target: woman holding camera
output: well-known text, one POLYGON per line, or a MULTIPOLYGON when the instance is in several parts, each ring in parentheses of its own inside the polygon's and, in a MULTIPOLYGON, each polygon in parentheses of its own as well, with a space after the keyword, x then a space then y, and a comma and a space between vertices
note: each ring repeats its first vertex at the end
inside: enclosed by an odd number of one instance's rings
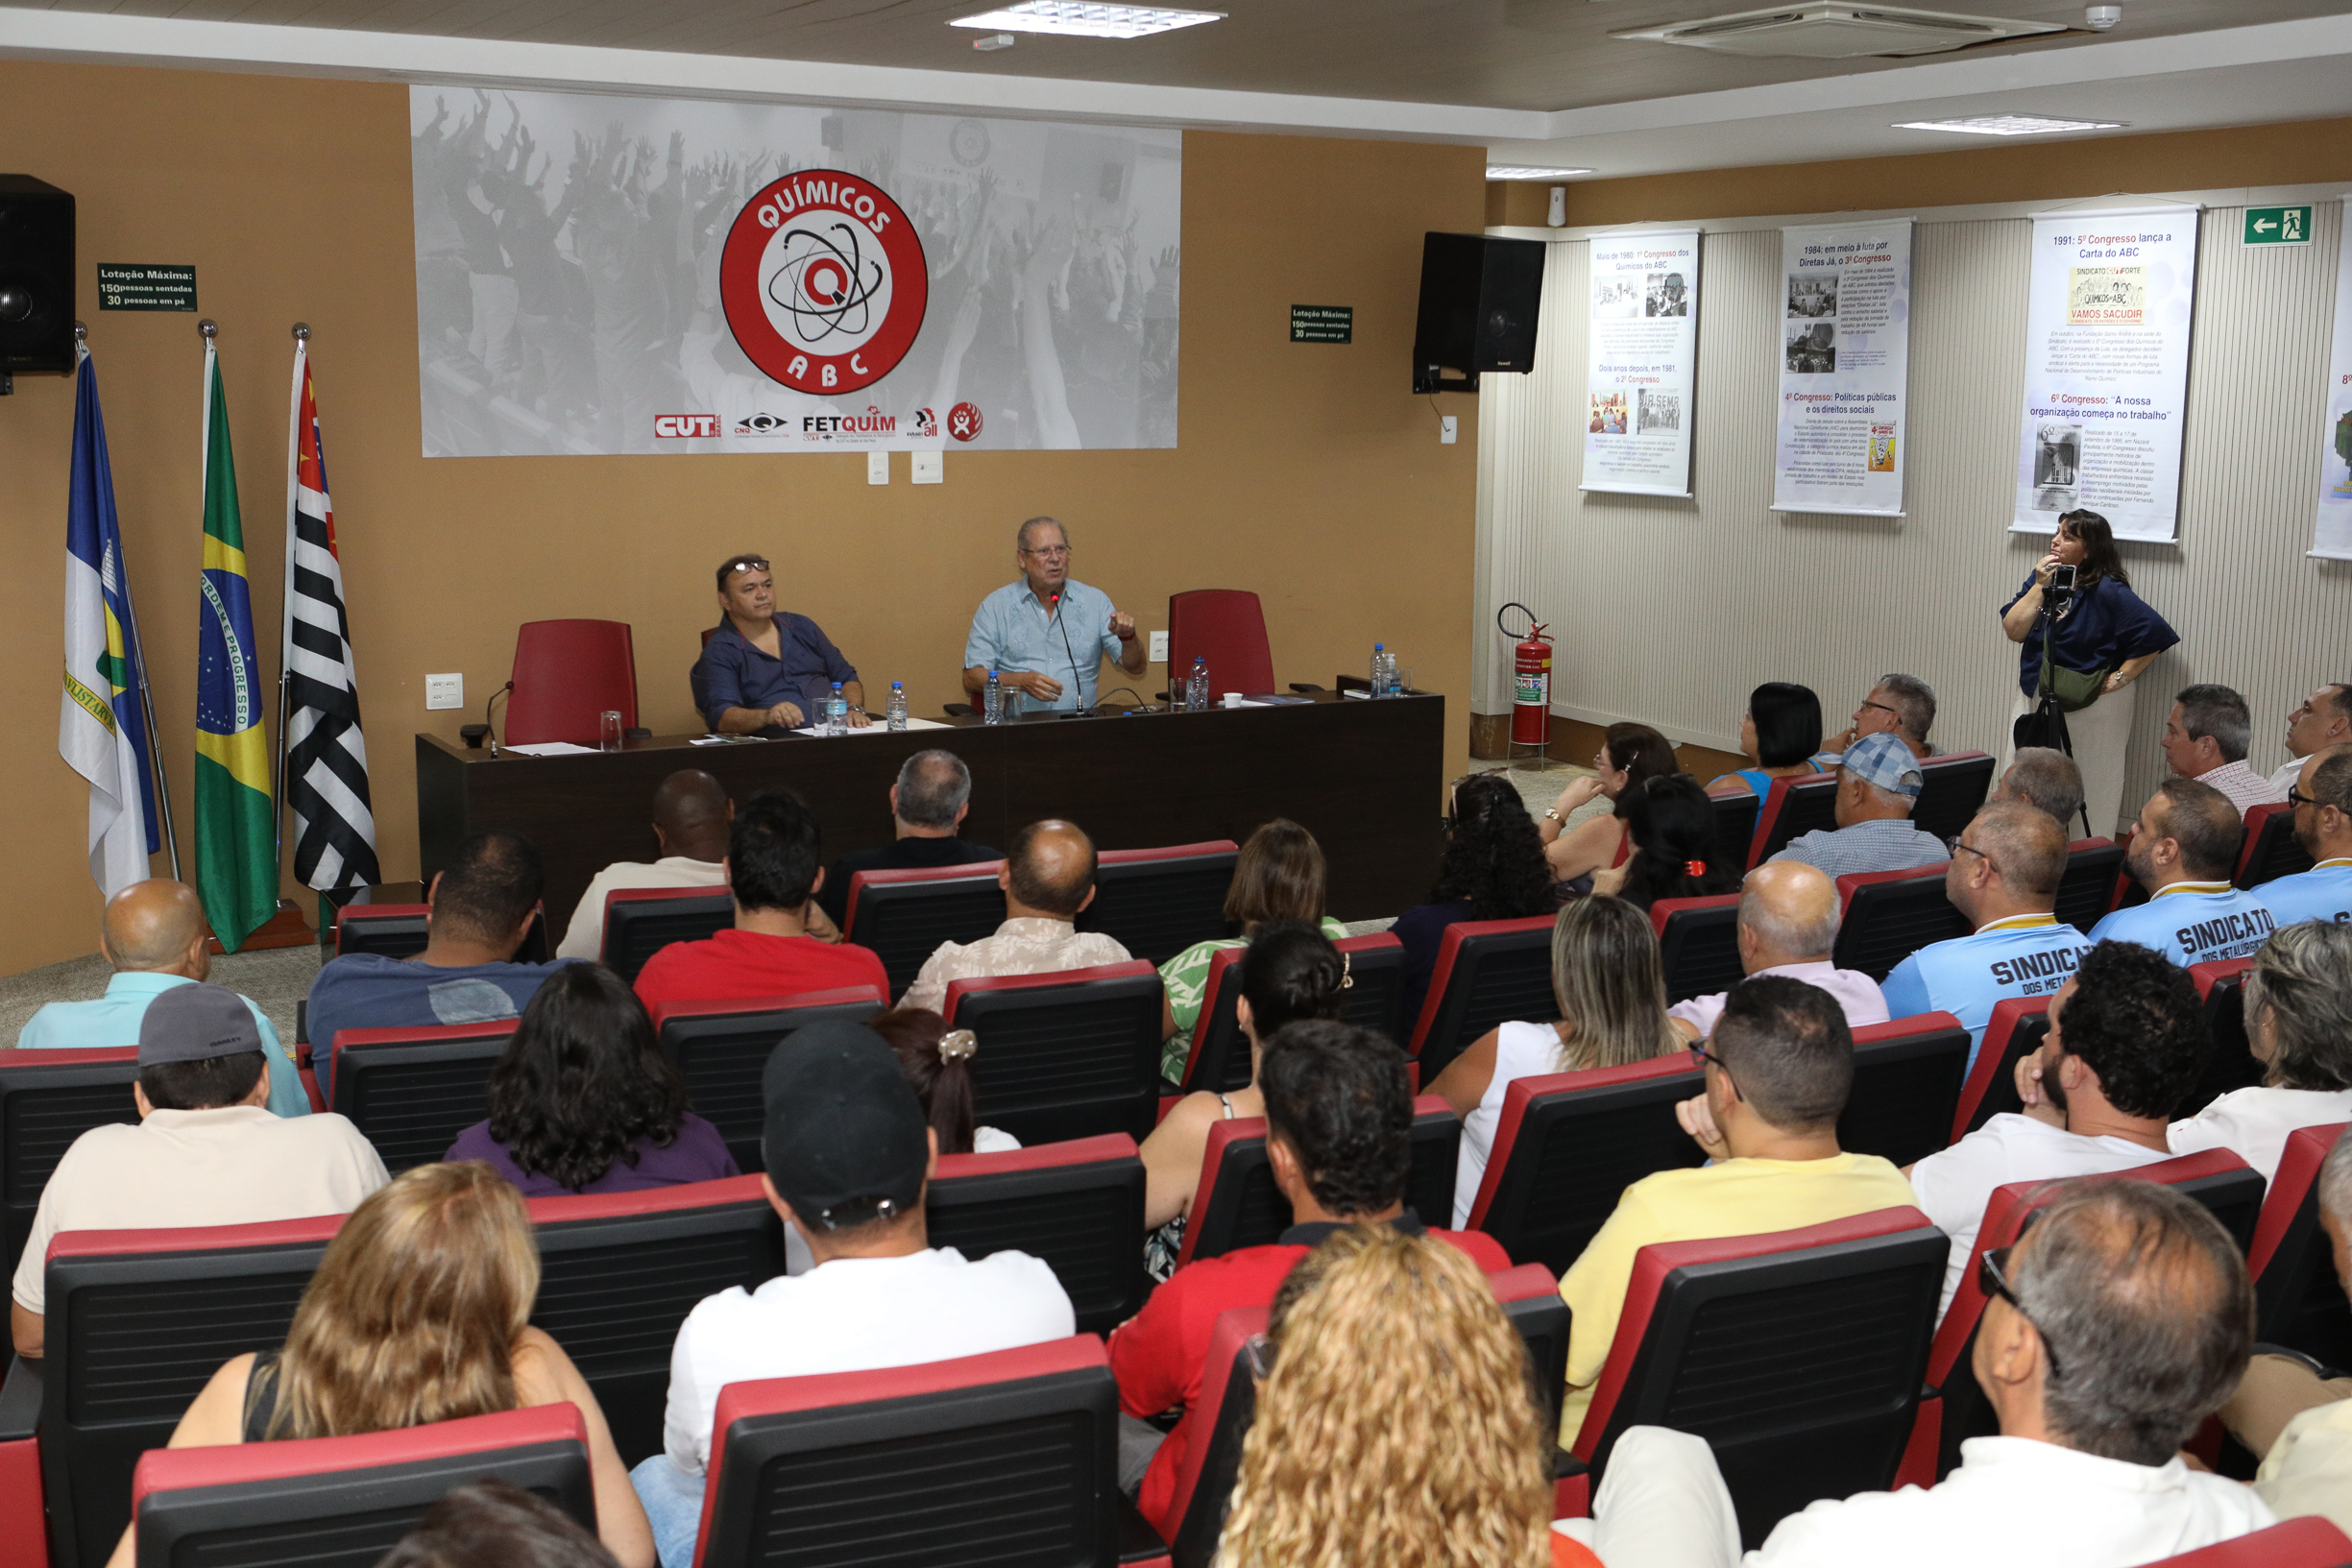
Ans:
POLYGON ((2127 688, 2156 658, 2180 640, 2173 629, 2131 590, 2108 520, 2097 513, 2079 509, 2061 516, 2048 553, 2001 614, 2004 634, 2021 646, 2019 716, 2035 712, 2046 685, 2064 712, 2071 751, 2081 774, 2091 836, 2112 836, 2119 812, 2135 704, 2127 688), (2046 669, 2045 627, 2049 628, 2046 669))

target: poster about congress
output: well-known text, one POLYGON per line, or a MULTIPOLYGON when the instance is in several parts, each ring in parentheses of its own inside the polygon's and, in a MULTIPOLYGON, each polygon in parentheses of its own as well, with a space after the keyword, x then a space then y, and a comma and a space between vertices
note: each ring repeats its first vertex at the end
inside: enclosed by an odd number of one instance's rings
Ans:
POLYGON ((760 104, 413 87, 411 124, 423 446, 426 457, 1140 447, 1177 446, 1180 131, 760 104))
POLYGON ((1903 513, 1912 223, 1906 218, 1889 222, 1782 229, 1780 395, 1773 511, 1899 517, 1903 513))
POLYGON ((2172 205, 2034 215, 2025 394, 2012 532, 2049 533, 2062 514, 2081 507, 2104 515, 2119 539, 2169 542, 2175 538, 2183 424, 2196 256, 2198 208, 2172 205))
MULTIPOLYGON (((2332 348, 2322 431, 2322 450, 2316 528, 2312 556, 2352 560, 2352 222, 2348 222, 2340 241, 2332 348)), ((2345 219, 2352 220, 2352 196, 2345 199, 2345 219)))
POLYGON ((1594 236, 1590 241, 1588 404, 1582 490, 1678 496, 1690 495, 1690 437, 1700 285, 1698 230, 1594 236))

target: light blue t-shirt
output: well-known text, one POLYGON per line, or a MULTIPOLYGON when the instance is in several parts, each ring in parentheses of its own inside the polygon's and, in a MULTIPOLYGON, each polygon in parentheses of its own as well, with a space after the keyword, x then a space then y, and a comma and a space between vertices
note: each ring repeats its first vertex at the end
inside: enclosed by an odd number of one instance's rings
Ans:
POLYGON ((2262 883, 2254 891, 2270 912, 2276 924, 2282 927, 2315 920, 2352 924, 2352 857, 2324 861, 2311 870, 2262 883))
MULTIPOLYGON (((22 1028, 16 1042, 17 1049, 122 1049, 137 1047, 140 1025, 149 1003, 165 990, 193 982, 185 977, 147 972, 118 972, 112 977, 102 1000, 54 1002, 42 1006, 22 1028)), ((249 999, 243 999, 256 1023, 270 1075, 269 1109, 280 1118, 309 1115, 310 1104, 295 1065, 281 1044, 268 1016, 249 999)))
POLYGON ((2048 915, 2027 915, 1991 924, 1970 935, 1932 944, 1903 959, 1880 987, 1892 1018, 1901 1018, 1933 1010, 1952 1013, 1971 1032, 1970 1066, 1974 1063, 1995 1006, 2005 999, 2054 996, 2073 973, 2090 942, 2079 930, 2048 915))
POLYGON ((2180 883, 2159 890, 2146 904, 2113 911, 2093 928, 2091 941, 2117 940, 2146 946, 2182 967, 2252 955, 2267 941, 2276 923, 2271 910, 2255 894, 2220 883, 2180 883))
POLYGON ((1042 673, 1061 684, 1061 695, 1050 705, 1021 692, 1006 691, 1009 712, 1067 711, 1095 706, 1100 660, 1119 660, 1123 642, 1107 629, 1114 607, 1106 593, 1073 579, 1065 582, 1056 623, 1023 578, 1006 585, 984 597, 975 613, 964 652, 964 666, 1042 673))

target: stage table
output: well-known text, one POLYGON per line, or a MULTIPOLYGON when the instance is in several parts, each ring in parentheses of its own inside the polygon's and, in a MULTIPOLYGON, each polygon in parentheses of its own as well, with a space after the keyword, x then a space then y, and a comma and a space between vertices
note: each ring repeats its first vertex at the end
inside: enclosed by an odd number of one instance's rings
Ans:
POLYGON ((1442 844, 1444 699, 1428 694, 1375 701, 1321 693, 1302 705, 1064 719, 1042 713, 991 728, 971 717, 939 729, 692 746, 685 736, 629 741, 622 751, 539 758, 467 749, 431 734, 415 736, 422 873, 428 881, 471 832, 501 828, 524 834, 544 856, 547 916, 559 935, 591 878, 607 863, 658 857, 649 821, 654 788, 675 769, 704 768, 739 801, 765 785, 787 784, 808 801, 823 824, 825 861, 892 838, 887 791, 907 756, 933 746, 956 752, 971 768, 974 791, 961 836, 1003 850, 1021 825, 1058 816, 1083 827, 1101 850, 1146 848, 1222 838, 1242 842, 1263 821, 1287 816, 1314 833, 1329 862, 1328 913, 1345 921, 1391 916, 1427 897, 1442 844))

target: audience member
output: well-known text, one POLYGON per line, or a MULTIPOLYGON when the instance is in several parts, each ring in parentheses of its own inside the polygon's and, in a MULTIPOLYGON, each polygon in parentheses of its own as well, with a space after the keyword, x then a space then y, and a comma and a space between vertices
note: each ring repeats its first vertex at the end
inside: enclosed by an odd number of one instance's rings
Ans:
POLYGON ((1122 944, 1105 933, 1077 931, 1074 920, 1094 901, 1097 854, 1088 835, 1069 822, 1050 818, 1020 829, 998 874, 999 884, 1006 892, 1006 919, 992 935, 969 944, 945 942, 926 960, 899 1005, 944 1013, 947 988, 955 979, 1053 973, 1128 961, 1131 955, 1122 944))
POLYGON ((1000 851, 962 839, 958 832, 969 811, 972 779, 966 763, 953 752, 937 748, 920 751, 906 759, 888 794, 895 833, 890 845, 853 852, 835 860, 819 890, 816 901, 836 929, 845 927, 852 877, 861 871, 931 869, 1002 859, 1000 851))
POLYGON ((1484 1277, 1467 1257, 1430 1240, 1366 1224, 1341 1229, 1294 1269, 1274 1302, 1268 1328, 1274 1363, 1258 1389, 1218 1558, 1224 1568, 1331 1568, 1342 1563, 1419 1568, 1529 1568, 1551 1560, 1547 1538, 1552 1501, 1550 1456, 1526 1384, 1524 1351, 1484 1277))
POLYGON ((2352 921, 2352 743, 2316 753, 2301 763, 2301 774, 2290 796, 2294 802, 2293 828, 2297 840, 2316 863, 2311 870, 2260 883, 2256 892, 2280 927, 2314 920, 2342 924, 2352 921))
POLYGON ((888 980, 879 957, 863 946, 828 942, 811 930, 816 912, 812 896, 823 882, 820 828, 804 800, 788 788, 773 787, 756 792, 740 809, 731 824, 727 868, 736 909, 735 926, 706 940, 672 944, 656 953, 639 974, 635 990, 649 1011, 670 1001, 767 998, 845 987, 867 986, 886 997, 888 980))
POLYGON ((978 1123, 972 1062, 978 1051, 977 1036, 969 1029, 949 1030, 941 1015, 928 1010, 900 1008, 874 1019, 866 1025, 891 1047, 901 1071, 916 1097, 942 1154, 997 1153, 1020 1149, 1020 1140, 997 1128, 978 1123))
POLYGON ((1286 921, 1319 925, 1324 936, 1334 941, 1346 937, 1346 927, 1325 915, 1326 864, 1319 844, 1303 827, 1279 817, 1255 829, 1239 852, 1222 913, 1228 928, 1238 928, 1241 935, 1198 942, 1159 966, 1164 985, 1162 1075, 1168 1083, 1180 1083, 1215 954, 1218 951, 1245 947, 1268 922, 1286 921))
MULTIPOLYGON (((1122 1484, 1136 1487, 1138 1509, 1167 1536, 1178 1522, 1167 1514, 1187 1446, 1200 1437, 1190 1430, 1189 1411, 1199 1401, 1209 1337, 1221 1312, 1271 1302, 1291 1266, 1337 1229, 1358 1222, 1387 1225, 1406 1235, 1436 1234, 1490 1272, 1511 1266, 1500 1244, 1477 1232, 1429 1232, 1402 1201, 1411 1169, 1412 1095, 1403 1055, 1394 1043, 1373 1032, 1328 1020, 1294 1023, 1269 1039, 1262 1064, 1268 1155, 1275 1184, 1290 1202, 1294 1222, 1275 1243, 1241 1249, 1187 1265, 1152 1294, 1143 1311, 1113 1334, 1108 1347, 1123 1409, 1133 1419, 1181 1409, 1189 1413, 1152 1452, 1155 1434, 1139 1419, 1122 1422, 1122 1484)), ((1396 1412, 1367 1412, 1391 1421, 1396 1412)))
POLYGON ((891 1050, 863 1025, 822 1021, 796 1030, 778 1044, 764 1072, 763 1191, 783 1219, 805 1237, 815 1266, 802 1275, 772 1278, 751 1292, 738 1286, 704 1299, 682 1324, 673 1353, 665 1426, 665 1450, 639 1464, 631 1476, 646 1507, 664 1568, 691 1568, 701 1517, 716 1404, 725 1385, 753 1380, 904 1366, 1055 1340, 1075 1333, 1074 1310, 1049 1266, 1011 1248, 968 1263, 956 1249, 929 1246, 924 1202, 936 1156, 934 1136, 891 1050))
POLYGON ((1999 1420, 2000 1435, 1967 1440, 1959 1466, 1938 1484, 1820 1502, 1785 1518, 1743 1559, 1732 1499, 1704 1439, 1658 1427, 1635 1427, 1621 1436, 1594 1501, 1592 1523, 1571 1525, 1609 1563, 1681 1568, 1811 1568, 1815 1565, 1905 1564, 1907 1568, 2128 1568, 2243 1535, 2274 1523, 2271 1509, 2243 1484, 2191 1467, 2178 1451, 2237 1383, 2253 1339, 2253 1297, 2243 1258, 2223 1227, 2192 1197, 2157 1183, 2073 1183, 2014 1247, 1988 1254, 1981 1266, 1988 1298, 1971 1366, 1999 1420))
POLYGON ((526 839, 508 832, 489 832, 466 838, 449 868, 435 875, 426 890, 427 947, 407 959, 362 952, 335 957, 323 966, 307 993, 307 1032, 322 1091, 332 1104, 332 1043, 344 1028, 422 1027, 516 1017, 555 965, 514 961, 536 915, 545 881, 540 854, 526 839))
POLYGON ((44 1269, 49 1242, 60 1232, 225 1225, 346 1213, 386 1181, 386 1172, 374 1148, 347 1119, 331 1113, 283 1120, 266 1110, 269 1089, 260 1036, 245 999, 220 986, 195 983, 167 989, 151 1001, 139 1025, 138 1075, 132 1097, 141 1121, 97 1126, 82 1133, 64 1152, 44 1186, 12 1285, 12 1339, 20 1354, 36 1359, 43 1345, 44 1269))
POLYGON ((2072 758, 2057 750, 2044 747, 2018 748, 2013 761, 1988 798, 1988 802, 2013 802, 2034 807, 2052 816, 2069 835, 2074 831, 2083 809, 2083 784, 2081 772, 2072 758))
POLYGON ((2053 994, 2089 942, 2079 930, 2054 917, 2055 895, 2066 865, 2067 834, 2047 812, 2013 802, 1987 804, 1954 840, 1945 894, 1972 928, 1971 935, 1930 944, 1907 956, 1890 973, 1881 990, 1891 1015, 1899 1018, 1938 1010, 1952 1013, 1972 1034, 1971 1064, 1996 1005, 2005 999, 2053 994))
POLYGON ((1944 842, 1911 825, 1910 816, 1924 786, 1924 775, 1913 754, 1899 736, 1883 734, 1865 736, 1845 750, 1833 808, 1836 831, 1814 830, 1796 837, 1771 859, 1803 861, 1832 877, 1938 865, 1950 857, 1944 842))
MULTIPOLYGON (((2252 1486, 2280 1518, 2318 1515, 2352 1532, 2352 1376, 2330 1373, 2303 1354, 2273 1345, 2257 1345, 2239 1387, 2220 1413, 2227 1430, 2262 1462, 2252 1486)), ((2338 1136, 2316 1181, 2319 1223, 2328 1240, 2338 1283, 2352 1291, 2352 1137, 2338 1136)))
POLYGON ((1147 1268, 1154 1280, 1164 1280, 1174 1270, 1210 1131, 1218 1122, 1261 1117, 1266 1113, 1259 1084, 1265 1042, 1294 1020, 1339 1018, 1348 978, 1346 960, 1324 934, 1297 921, 1266 924, 1237 968, 1236 1022, 1250 1045, 1251 1078, 1249 1086, 1225 1094, 1205 1089, 1184 1096, 1145 1141, 1140 1151, 1147 1174, 1145 1224, 1152 1234, 1147 1245, 1147 1268))
POLYGON ((2269 782, 2281 798, 2297 784, 2303 761, 2321 751, 2352 741, 2352 684, 2339 683, 2316 688, 2298 708, 2287 714, 2286 742, 2290 756, 2287 761, 2269 776, 2269 782))
POLYGON ((2180 690, 2167 720, 2161 745, 2174 776, 2198 781, 2225 795, 2242 818, 2249 807, 2284 801, 2286 793, 2243 762, 2250 741, 2250 716, 2245 699, 2229 687, 2201 683, 2180 690))
POLYGON ((686 1084, 660 1046, 645 1009, 628 984, 599 963, 579 963, 559 971, 533 996, 488 1082, 488 1118, 461 1131, 446 1159, 484 1161, 528 1197, 641 1191, 740 1174, 723 1138, 710 1122, 690 1111, 686 1084))
POLYGON ((2017 1061, 2014 1077, 2024 1112, 1998 1114, 1955 1144, 1916 1163, 1906 1171, 1921 1208, 1951 1239, 1950 1260, 1939 1313, 1948 1308, 1966 1269, 1989 1196, 2000 1185, 2131 1170, 2168 1157, 2167 1125, 2197 1079, 2207 1041, 2200 1000, 2186 974, 2145 947, 2103 941, 2082 955, 2079 969, 2049 1004, 2048 1035, 2037 1052, 2017 1061))
MULTIPOLYGON (((1738 907, 1735 942, 1744 976, 1785 977, 1826 991, 1838 1004, 1851 1028, 1886 1023, 1891 1014, 1877 983, 1867 974, 1836 968, 1831 958, 1841 920, 1835 886, 1827 874, 1802 861, 1762 865, 1746 876, 1738 907)), ((1669 1008, 1669 1015, 1691 1038, 1706 1039, 1724 1007, 1727 992, 1690 998, 1669 1008)))
POLYGON ((2243 1002, 2246 1043, 2265 1070, 2263 1084, 2226 1092, 2189 1119, 2173 1122, 2167 1133, 2170 1151, 2178 1156, 2216 1147, 2231 1149, 2269 1181, 2274 1175, 2288 1137, 2297 1128, 2352 1121, 2352 927, 2314 923, 2281 928, 2257 951, 2244 980, 2243 1002))
POLYGON ((1601 869, 1623 864, 1633 849, 1623 802, 1626 793, 1651 779, 1681 771, 1672 744, 1657 730, 1638 723, 1616 723, 1608 727, 1603 745, 1593 758, 1594 774, 1572 781, 1542 814, 1537 827, 1554 880, 1570 885, 1601 869), (1615 805, 1611 814, 1593 817, 1570 830, 1567 819, 1586 805, 1603 797, 1615 805))
POLYGON ((2125 869, 2150 895, 2146 903, 2112 911, 2093 927, 2090 939, 2132 942, 2154 949, 2182 966, 2246 956, 2262 945, 2276 925, 2260 895, 2233 887, 2230 881, 2245 832, 2237 808, 2221 792, 2196 781, 2177 777, 2165 780, 2146 804, 2134 825, 2125 858, 2125 869))
POLYGON ((1906 746, 1915 760, 1924 761, 1936 753, 1927 739, 1937 713, 1936 696, 1928 684, 1915 676, 1900 673, 1883 674, 1855 712, 1850 729, 1828 742, 1821 760, 1831 764, 1859 739, 1873 734, 1893 734, 1906 746))
POLYGON ((1554 906, 1550 875, 1534 824, 1518 790, 1503 775, 1490 771, 1457 780, 1449 792, 1446 838, 1436 881, 1426 903, 1405 909, 1391 929, 1404 949, 1402 1013, 1409 1029, 1418 1018, 1446 929, 1458 923, 1523 918, 1550 912, 1554 906))
POLYGON ((1767 977, 1745 979, 1730 993, 1707 1046, 1690 1048, 1704 1065, 1704 1093, 1677 1106, 1678 1119, 1710 1162, 1703 1167, 1660 1171, 1626 1188, 1613 1212, 1563 1279, 1560 1292, 1571 1310, 1571 1339, 1560 1435, 1564 1448, 1575 1440, 1613 1341, 1637 1255, 1644 1245, 1782 1231, 1912 1203, 1912 1193, 1896 1168, 1882 1157, 1841 1151, 1835 1133, 1854 1077, 1854 1042, 1844 1015, 1831 994, 1791 977, 1767 977))
POLYGON ((1657 900, 1714 896, 1737 890, 1741 873, 1722 855, 1713 803, 1688 775, 1677 774, 1649 780, 1623 797, 1634 853, 1622 866, 1594 873, 1592 893, 1620 899, 1645 913, 1657 900))
POLYGON ((597 1538, 554 1505, 500 1478, 493 1477, 450 1490, 435 1503, 395 1548, 376 1564, 376 1568, 619 1568, 616 1560, 597 1538))
MULTIPOLYGON (((197 893, 182 882, 158 879, 129 884, 107 901, 100 932, 101 953, 115 970, 101 1000, 47 1002, 24 1025, 15 1043, 17 1049, 119 1049, 137 1046, 143 1015, 154 999, 168 990, 206 980, 210 970, 210 929, 197 893)), ((268 1110, 283 1118, 308 1115, 311 1107, 295 1064, 284 1049, 270 1019, 251 999, 242 999, 251 1013, 269 1068, 268 1110)))
POLYGON ((652 832, 661 856, 652 862, 618 861, 597 872, 577 903, 556 956, 590 960, 601 958, 607 894, 619 889, 717 889, 727 885, 726 859, 733 804, 716 779, 699 769, 681 769, 666 778, 654 794, 652 832))
MULTIPOLYGON (((558 1342, 530 1322, 542 1270, 527 1210, 519 1194, 485 1164, 469 1162, 412 1168, 359 1204, 329 1242, 279 1348, 238 1356, 220 1367, 189 1407, 168 1443, 173 1448, 364 1435, 542 1405, 572 1404, 587 1427, 598 1537, 624 1568, 652 1568, 654 1544, 594 1394, 558 1342)), ((131 1568, 133 1533, 127 1529, 110 1568, 131 1568)))
POLYGON ((1425 1090, 1445 1099, 1464 1122, 1454 1193, 1453 1223, 1466 1226, 1485 1173, 1509 1085, 1517 1078, 1637 1063, 1684 1049, 1683 1039, 1666 1015, 1659 945, 1649 918, 1619 899, 1597 897, 1570 903, 1556 916, 1552 943, 1552 979, 1559 1023, 1508 1022, 1483 1035, 1443 1069, 1425 1090))
POLYGON ((1708 787, 1743 784, 1760 800, 1769 795, 1773 780, 1822 774, 1828 770, 1814 759, 1822 744, 1822 718, 1818 696, 1807 687, 1786 682, 1769 682, 1753 688, 1740 727, 1740 750, 1753 765, 1716 778, 1708 787))

